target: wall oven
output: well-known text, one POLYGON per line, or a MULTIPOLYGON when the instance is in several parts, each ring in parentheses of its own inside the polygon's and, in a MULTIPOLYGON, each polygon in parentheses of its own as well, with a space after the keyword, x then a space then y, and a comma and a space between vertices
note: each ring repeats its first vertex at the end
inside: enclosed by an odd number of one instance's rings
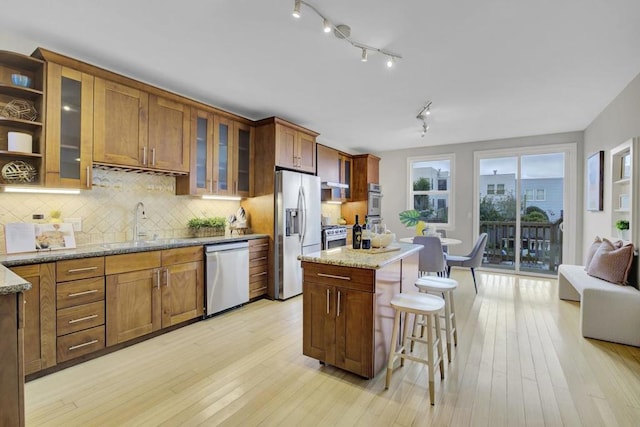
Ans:
POLYGON ((369 183, 368 186, 368 194, 367 215, 370 217, 377 217, 381 215, 381 201, 382 199, 381 186, 378 184, 369 183))
POLYGON ((343 226, 339 226, 323 226, 322 231, 322 250, 325 250, 346 245, 347 233, 347 228, 343 226))

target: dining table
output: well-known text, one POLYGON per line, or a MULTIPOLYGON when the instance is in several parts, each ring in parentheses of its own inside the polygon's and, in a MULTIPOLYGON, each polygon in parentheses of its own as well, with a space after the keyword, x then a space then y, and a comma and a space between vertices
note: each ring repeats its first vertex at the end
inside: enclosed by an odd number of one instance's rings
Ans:
MULTIPOLYGON (((446 237, 440 237, 441 244, 444 246, 450 246, 457 245, 462 243, 462 241, 458 239, 446 237)), ((407 243, 413 243, 413 237, 406 237, 398 239, 400 242, 407 243)))

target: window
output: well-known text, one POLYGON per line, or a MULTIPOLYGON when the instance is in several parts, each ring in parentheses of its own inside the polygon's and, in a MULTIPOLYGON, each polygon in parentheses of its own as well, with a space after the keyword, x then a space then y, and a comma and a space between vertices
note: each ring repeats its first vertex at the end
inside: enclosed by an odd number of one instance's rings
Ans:
POLYGON ((491 195, 495 194, 495 184, 488 184, 487 187, 487 194, 491 195))
POLYGON ((536 201, 545 201, 546 199, 545 194, 545 190, 543 189, 537 189, 536 192, 536 201))
POLYGON ((497 189, 496 194, 503 195, 505 194, 505 184, 497 184, 497 189))
POLYGON ((408 209, 416 209, 427 222, 451 227, 453 219, 451 203, 453 199, 452 194, 452 175, 454 159, 454 155, 445 155, 441 156, 416 157, 408 159, 408 183, 409 193, 408 198, 409 204, 408 209))
POLYGON ((525 192, 525 196, 527 201, 545 201, 546 199, 546 190, 544 189, 526 189, 525 192))

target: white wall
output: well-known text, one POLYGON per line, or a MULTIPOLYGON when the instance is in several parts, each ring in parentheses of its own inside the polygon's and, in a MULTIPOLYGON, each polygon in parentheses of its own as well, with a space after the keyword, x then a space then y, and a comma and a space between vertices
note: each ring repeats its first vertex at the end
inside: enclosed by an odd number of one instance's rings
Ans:
MULTIPOLYGON (((583 224, 583 252, 591 242, 594 235, 607 236, 611 235, 611 170, 609 162, 610 150, 620 144, 634 137, 640 136, 640 73, 627 86, 598 116, 584 131, 584 149, 582 159, 585 164, 588 156, 599 150, 605 150, 604 210, 600 212, 587 212, 583 210, 584 219, 583 224)), ((637 233, 634 242, 638 244, 637 233)), ((639 166, 634 165, 636 172, 639 166)))
MULTIPOLYGON (((583 132, 570 132, 566 133, 484 141, 459 144, 390 151, 375 153, 381 158, 380 167, 380 181, 384 193, 382 212, 384 222, 399 237, 408 237, 414 234, 414 229, 408 229, 399 222, 398 212, 408 209, 407 196, 407 157, 455 153, 455 169, 453 173, 454 229, 447 232, 447 236, 461 239, 465 243, 448 248, 453 254, 464 254, 469 252, 476 238, 473 231, 473 191, 474 185, 473 166, 474 151, 510 148, 531 147, 554 144, 578 143, 578 159, 583 158, 581 149, 583 137, 583 132)), ((578 177, 577 188, 582 188, 582 165, 578 165, 578 177)), ((577 229, 582 230, 581 219, 577 217, 577 229)), ((582 207, 582 193, 577 198, 578 205, 582 207)), ((579 249, 582 243, 580 239, 577 244, 579 249)))

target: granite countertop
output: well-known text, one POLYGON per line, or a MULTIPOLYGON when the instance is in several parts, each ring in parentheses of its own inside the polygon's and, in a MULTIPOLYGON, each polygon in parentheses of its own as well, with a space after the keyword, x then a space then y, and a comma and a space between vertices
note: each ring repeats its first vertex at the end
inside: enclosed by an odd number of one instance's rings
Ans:
POLYGON ((7 267, 59 261, 59 260, 84 258, 167 249, 229 242, 243 240, 250 240, 269 236, 264 234, 246 234, 248 235, 223 236, 204 238, 187 238, 161 239, 138 242, 122 242, 86 245, 75 249, 33 252, 7 255, 0 255, 0 295, 25 291, 31 289, 31 284, 13 273, 7 267))
POLYGON ((421 245, 394 242, 389 248, 397 248, 399 249, 380 253, 375 253, 370 250, 355 250, 350 247, 346 246, 298 256, 298 260, 309 262, 358 268, 373 269, 379 269, 387 265, 420 251, 424 247, 421 245))
POLYGON ((0 266, 0 295, 4 295, 16 293, 26 291, 32 288, 31 283, 23 279, 17 275, 7 268, 0 266))

